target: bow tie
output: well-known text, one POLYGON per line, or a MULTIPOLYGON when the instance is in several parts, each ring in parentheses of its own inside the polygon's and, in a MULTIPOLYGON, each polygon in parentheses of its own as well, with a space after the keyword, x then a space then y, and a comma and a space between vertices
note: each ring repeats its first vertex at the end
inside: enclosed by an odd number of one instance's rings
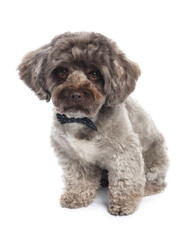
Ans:
POLYGON ((61 124, 70 123, 80 123, 85 125, 93 130, 97 131, 97 128, 91 120, 86 117, 82 118, 69 118, 65 115, 64 114, 62 115, 57 113, 56 116, 58 120, 61 124))

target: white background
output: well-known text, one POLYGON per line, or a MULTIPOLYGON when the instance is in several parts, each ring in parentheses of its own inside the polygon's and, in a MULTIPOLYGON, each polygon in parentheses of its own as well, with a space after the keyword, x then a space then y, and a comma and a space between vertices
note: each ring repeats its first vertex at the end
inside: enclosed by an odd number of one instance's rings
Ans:
POLYGON ((8 0, 1 1, 0 16, 1 31, 0 44, 1 77, 0 94, 1 121, 0 128, 0 222, 0 238, 4 240, 18 239, 22 240, 63 239, 153 239, 193 239, 192 219, 193 213, 193 206, 192 188, 193 180, 193 130, 192 126, 193 120, 192 110, 193 100, 193 10, 192 1, 183 0, 179 1, 164 0, 126 1, 85 0, 41 1, 8 0), (97 198, 89 207, 73 210, 60 208, 59 200, 62 189, 61 171, 56 158, 51 149, 49 139, 52 117, 52 103, 41 102, 19 79, 16 69, 24 54, 39 47, 48 42, 56 35, 68 31, 92 31, 99 32, 115 40, 128 57, 140 65, 142 72, 135 91, 132 95, 150 112, 156 124, 166 137, 171 163, 167 178, 168 188, 161 194, 144 198, 138 210, 132 216, 116 217, 109 215, 107 208, 108 202, 106 190, 99 191, 97 198))

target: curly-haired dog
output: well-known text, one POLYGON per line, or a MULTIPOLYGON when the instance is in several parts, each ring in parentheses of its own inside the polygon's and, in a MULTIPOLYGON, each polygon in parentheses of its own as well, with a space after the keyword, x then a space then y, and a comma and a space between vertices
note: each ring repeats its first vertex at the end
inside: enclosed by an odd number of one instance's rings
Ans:
POLYGON ((98 33, 91 33, 81 32, 79 33, 67 33, 57 36, 48 44, 27 54, 18 68, 20 77, 40 98, 48 101, 52 99, 54 107, 54 119, 51 137, 51 141, 60 163, 64 171, 65 191, 61 197, 61 203, 63 207, 75 208, 86 206, 92 202, 101 183, 109 185, 109 212, 114 215, 124 215, 134 213, 143 196, 161 192, 165 187, 165 177, 168 166, 168 158, 164 138, 155 126, 149 115, 129 95, 135 88, 136 82, 140 74, 140 69, 135 63, 129 60, 113 41, 98 33))

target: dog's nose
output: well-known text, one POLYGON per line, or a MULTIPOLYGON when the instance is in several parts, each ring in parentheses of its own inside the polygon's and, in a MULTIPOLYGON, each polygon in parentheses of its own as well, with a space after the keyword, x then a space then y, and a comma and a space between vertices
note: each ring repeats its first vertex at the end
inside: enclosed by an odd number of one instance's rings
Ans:
POLYGON ((82 96, 80 92, 72 92, 70 95, 71 100, 76 103, 81 101, 82 100, 82 96))

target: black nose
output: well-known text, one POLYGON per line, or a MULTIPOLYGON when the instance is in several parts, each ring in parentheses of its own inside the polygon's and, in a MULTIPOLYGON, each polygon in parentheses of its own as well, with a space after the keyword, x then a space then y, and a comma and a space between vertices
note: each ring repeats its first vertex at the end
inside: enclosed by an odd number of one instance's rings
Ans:
POLYGON ((80 92, 72 92, 70 95, 71 100, 76 103, 81 101, 82 100, 82 96, 80 92))

